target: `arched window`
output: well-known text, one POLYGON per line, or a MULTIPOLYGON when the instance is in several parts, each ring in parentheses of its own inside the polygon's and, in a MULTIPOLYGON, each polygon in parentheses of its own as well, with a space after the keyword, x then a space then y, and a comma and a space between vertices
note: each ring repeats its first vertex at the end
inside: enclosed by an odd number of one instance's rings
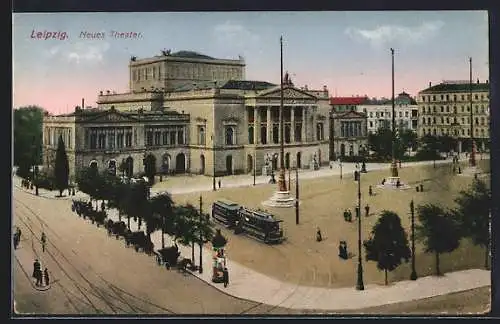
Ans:
POLYGON ((206 141, 205 139, 206 137, 205 132, 205 128, 203 127, 199 127, 199 137, 198 141, 200 145, 205 145, 206 141))
POLYGON ((234 132, 232 127, 228 127, 226 128, 225 137, 226 141, 225 142, 226 145, 234 145, 234 132))

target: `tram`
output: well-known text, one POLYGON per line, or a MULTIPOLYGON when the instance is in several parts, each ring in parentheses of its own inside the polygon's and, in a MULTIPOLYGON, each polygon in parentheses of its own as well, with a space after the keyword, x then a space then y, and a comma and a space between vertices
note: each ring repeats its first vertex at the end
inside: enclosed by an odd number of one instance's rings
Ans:
POLYGON ((273 215, 267 212, 259 210, 253 210, 245 208, 240 208, 238 212, 239 219, 235 231, 236 234, 243 233, 266 243, 271 244, 281 243, 284 239, 283 231, 281 228, 280 223, 283 221, 275 219, 273 215))
POLYGON ((217 200, 212 205, 212 215, 213 219, 229 228, 234 228, 239 218, 238 212, 242 207, 238 204, 234 202, 225 200, 217 200))

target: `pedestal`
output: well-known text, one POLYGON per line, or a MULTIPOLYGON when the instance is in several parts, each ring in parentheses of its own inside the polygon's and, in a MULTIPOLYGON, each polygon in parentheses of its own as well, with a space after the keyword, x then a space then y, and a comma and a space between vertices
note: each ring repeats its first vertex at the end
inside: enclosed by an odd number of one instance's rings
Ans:
POLYGON ((270 199, 261 203, 265 206, 272 207, 284 208, 288 208, 295 207, 295 197, 291 196, 289 191, 277 191, 269 198, 270 199))
POLYGON ((377 185, 378 188, 385 189, 389 189, 404 190, 412 188, 408 185, 402 182, 399 176, 393 177, 395 176, 393 176, 385 178, 384 184, 381 184, 377 185), (398 180, 399 182, 399 187, 398 184, 398 180))

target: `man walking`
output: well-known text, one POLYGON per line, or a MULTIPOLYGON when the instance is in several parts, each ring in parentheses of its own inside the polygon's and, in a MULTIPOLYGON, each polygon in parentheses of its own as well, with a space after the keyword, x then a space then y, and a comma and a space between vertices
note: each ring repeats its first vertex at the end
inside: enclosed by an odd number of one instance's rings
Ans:
POLYGON ((229 282, 229 278, 228 269, 225 267, 223 270, 223 279, 224 287, 226 288, 228 286, 229 282))
POLYGON ((41 237, 42 251, 45 252, 46 240, 46 236, 44 232, 43 231, 41 237))
POLYGON ((36 286, 38 286, 42 285, 42 276, 41 265, 37 258, 35 260, 34 265, 33 276, 36 280, 36 286))
POLYGON ((368 217, 369 215, 370 208, 368 204, 365 206, 365 216, 368 217))
POLYGON ((221 181, 219 178, 218 183, 218 187, 220 190, 221 186, 221 181))
POLYGON ((45 285, 48 286, 49 286, 50 282, 50 280, 48 270, 46 267, 44 271, 43 275, 44 273, 44 277, 45 285))

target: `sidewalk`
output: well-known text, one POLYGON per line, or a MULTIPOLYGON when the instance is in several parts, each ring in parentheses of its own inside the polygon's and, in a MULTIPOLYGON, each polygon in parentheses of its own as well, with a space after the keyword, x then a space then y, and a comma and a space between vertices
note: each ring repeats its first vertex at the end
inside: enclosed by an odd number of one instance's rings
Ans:
MULTIPOLYGON (((203 264, 203 273, 193 272, 193 275, 219 290, 232 296, 273 306, 295 309, 322 310, 327 311, 353 310, 421 299, 488 286, 491 284, 491 271, 476 269, 448 273, 441 277, 428 276, 420 278, 415 281, 401 281, 387 286, 365 285, 365 291, 357 291, 354 287, 342 288, 322 288, 296 285, 280 281, 260 273, 230 260, 230 254, 227 260, 227 266, 229 271, 230 283, 226 289, 223 285, 211 282, 212 270, 212 251, 205 245, 202 252, 203 264)), ((161 247, 161 232, 157 231, 150 236, 157 251, 161 247)), ((179 245, 181 257, 191 258, 191 247, 179 245)), ((108 210, 108 217, 114 221, 118 220, 117 210, 108 210)), ((199 246, 195 245, 195 263, 199 266, 199 246)), ((173 242, 169 236, 165 234, 165 246, 171 246, 173 242)), ((131 230, 137 230, 137 222, 131 219, 131 230)), ((126 222, 126 217, 121 219, 126 222)), ((155 262, 152 258, 151 262, 155 262)))

